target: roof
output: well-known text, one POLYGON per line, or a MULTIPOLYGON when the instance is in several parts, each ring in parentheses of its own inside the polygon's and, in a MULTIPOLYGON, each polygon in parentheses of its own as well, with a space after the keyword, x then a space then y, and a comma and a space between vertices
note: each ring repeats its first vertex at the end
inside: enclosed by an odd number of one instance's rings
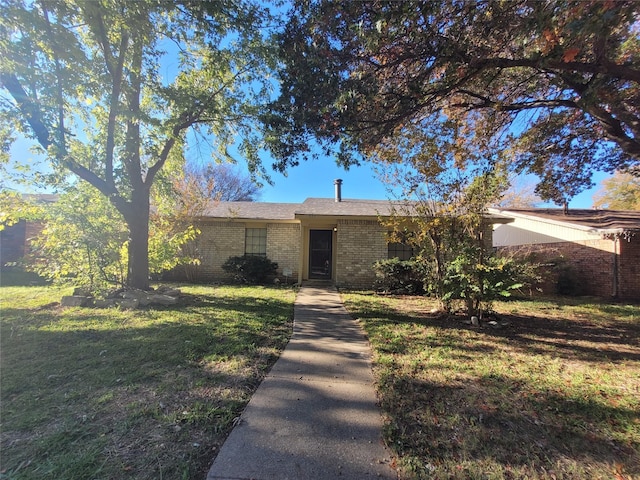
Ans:
MULTIPOLYGON (((209 218, 219 218, 243 220, 269 220, 292 221, 305 216, 342 217, 383 217, 395 214, 412 216, 414 205, 410 202, 384 200, 344 199, 337 201, 333 198, 308 198, 302 203, 278 203, 241 201, 235 202, 220 202, 212 203, 203 213, 200 217, 209 218)), ((490 220, 494 223, 505 223, 509 221, 506 217, 490 215, 490 220)))
POLYGON ((295 213, 301 204, 297 203, 278 203, 237 201, 235 202, 217 202, 206 209, 203 214, 202 217, 225 218, 245 219, 268 220, 291 220, 295 219, 295 213))
POLYGON ((398 203, 387 200, 372 200, 350 199, 343 199, 338 202, 331 198, 307 198, 300 206, 295 215, 334 216, 389 216, 392 212, 392 206, 398 203))
POLYGON ((559 223, 583 230, 605 233, 625 232, 640 231, 640 211, 595 210, 593 209, 570 209, 565 213, 564 209, 490 209, 491 213, 520 218, 538 219, 550 223, 559 223))
POLYGON ((39 204, 43 204, 56 203, 59 199, 60 196, 57 194, 23 194, 22 197, 26 200, 34 202, 39 204))
POLYGON ((280 203, 258 202, 219 202, 208 207, 201 216, 205 217, 262 220, 294 220, 298 216, 370 216, 391 215, 391 203, 387 200, 367 200, 343 199, 338 203, 332 198, 308 198, 302 203, 280 203))

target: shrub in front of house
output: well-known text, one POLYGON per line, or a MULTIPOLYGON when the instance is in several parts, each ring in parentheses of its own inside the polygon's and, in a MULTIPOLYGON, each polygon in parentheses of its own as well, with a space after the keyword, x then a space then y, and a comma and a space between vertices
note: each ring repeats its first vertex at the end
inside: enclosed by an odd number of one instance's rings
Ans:
POLYGON ((277 262, 273 262, 266 257, 249 255, 237 256, 231 257, 222 265, 222 269, 233 276, 234 280, 242 283, 257 284, 266 283, 270 277, 275 276, 278 266, 277 262))
POLYGON ((383 291, 387 293, 406 294, 420 294, 424 292, 424 274, 422 266, 416 260, 399 260, 397 257, 392 259, 382 260, 375 262, 373 268, 376 275, 375 288, 379 291, 383 291))
POLYGON ((579 296, 583 294, 583 283, 578 272, 574 266, 564 258, 560 258, 556 260, 554 269, 557 276, 556 287, 556 293, 560 295, 573 296, 579 296))

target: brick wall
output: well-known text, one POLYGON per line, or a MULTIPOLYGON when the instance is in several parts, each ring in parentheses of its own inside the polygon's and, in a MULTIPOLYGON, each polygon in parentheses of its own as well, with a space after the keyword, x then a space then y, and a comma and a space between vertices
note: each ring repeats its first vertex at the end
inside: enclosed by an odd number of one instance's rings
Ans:
POLYGON ((19 222, 0 231, 0 266, 4 266, 9 263, 17 262, 24 256, 26 243, 26 223, 24 220, 20 220, 19 222))
POLYGON ((28 222, 24 220, 20 220, 19 222, 0 231, 0 267, 11 263, 20 261, 24 258, 25 262, 32 260, 32 241, 44 230, 44 225, 40 222, 28 222))
MULTIPOLYGON (((222 269, 222 265, 229 257, 245 255, 245 228, 267 228, 267 257, 271 260, 278 263, 278 273, 281 277, 283 269, 288 268, 293 272, 288 281, 297 281, 299 257, 300 231, 300 224, 256 224, 240 222, 207 222, 200 225, 201 234, 196 241, 196 246, 201 259, 201 264, 197 268, 199 281, 222 281, 229 280, 229 275, 222 269)), ((179 268, 165 277, 183 280, 185 269, 179 268)))
POLYGON ((221 266, 230 256, 239 256, 244 254, 245 234, 245 224, 233 222, 209 222, 199 226, 201 234, 197 240, 198 249, 202 262, 199 269, 202 280, 223 280, 228 278, 227 273, 222 270, 221 266))
MULTIPOLYGON (((588 240, 576 242, 563 242, 520 246, 514 247, 500 247, 498 252, 510 252, 520 256, 533 254, 533 258, 535 262, 557 265, 564 263, 571 266, 574 270, 574 280, 577 294, 610 297, 614 294, 614 261, 616 248, 614 240, 605 238, 597 240, 588 240)), ((618 297, 633 299, 640 297, 640 238, 634 236, 628 240, 618 239, 618 297)), ((556 287, 558 276, 558 269, 551 266, 542 269, 543 281, 539 286, 544 293, 556 293, 556 287)))
POLYGON ((387 230, 376 221, 358 220, 339 220, 337 227, 336 256, 336 266, 335 279, 338 286, 357 288, 371 288, 375 280, 375 275, 372 268, 373 263, 378 260, 387 258, 388 249, 385 236, 387 230))
POLYGON ((624 238, 619 238, 619 251, 620 255, 619 268, 619 298, 640 299, 640 232, 626 239, 624 238))
POLYGON ((282 224, 275 223, 267 225, 267 257, 278 264, 278 275, 282 276, 284 268, 291 270, 292 274, 288 279, 289 282, 297 282, 299 268, 301 235, 300 232, 300 224, 282 224))

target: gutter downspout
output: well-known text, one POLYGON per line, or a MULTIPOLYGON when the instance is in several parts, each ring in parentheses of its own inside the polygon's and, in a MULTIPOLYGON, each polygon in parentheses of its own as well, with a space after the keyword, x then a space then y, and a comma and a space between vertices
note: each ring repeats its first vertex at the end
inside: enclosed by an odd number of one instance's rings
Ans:
POLYGON ((617 298, 619 294, 619 281, 618 277, 619 271, 619 236, 614 234, 613 239, 613 249, 612 268, 613 272, 612 287, 612 297, 617 298))

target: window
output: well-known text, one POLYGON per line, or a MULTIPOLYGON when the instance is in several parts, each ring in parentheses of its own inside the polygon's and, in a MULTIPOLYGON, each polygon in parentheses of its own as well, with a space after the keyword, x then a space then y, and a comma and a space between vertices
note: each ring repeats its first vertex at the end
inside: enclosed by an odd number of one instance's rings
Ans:
POLYGON ((267 228, 246 228, 245 235, 245 255, 262 256, 266 256, 266 244, 267 228))
POLYGON ((402 243, 388 243, 388 259, 398 258, 400 260, 407 260, 411 259, 414 255, 413 248, 409 245, 402 243))

